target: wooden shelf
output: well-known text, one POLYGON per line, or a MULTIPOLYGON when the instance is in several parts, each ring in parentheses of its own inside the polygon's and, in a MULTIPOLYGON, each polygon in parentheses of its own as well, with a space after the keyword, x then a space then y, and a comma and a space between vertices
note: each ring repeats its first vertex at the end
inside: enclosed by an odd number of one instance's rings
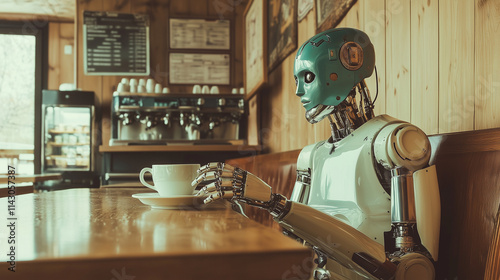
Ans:
POLYGON ((91 132, 87 131, 63 131, 53 130, 49 130, 48 133, 53 134, 88 134, 91 132))
POLYGON ((178 145, 173 144, 169 145, 128 145, 106 146, 100 146, 98 151, 103 153, 108 152, 191 152, 195 151, 204 152, 214 152, 221 151, 219 152, 230 151, 261 151, 262 147, 259 145, 178 145))
POLYGON ((228 98, 242 98, 242 100, 245 96, 241 94, 222 93, 216 94, 204 94, 198 93, 200 94, 188 93, 138 93, 122 92, 118 92, 114 91, 113 96, 129 97, 155 97, 178 98, 183 98, 187 97, 194 98, 213 97, 228 98))
POLYGON ((59 143, 51 142, 47 142, 47 145, 58 146, 88 146, 91 144, 89 143, 59 143))

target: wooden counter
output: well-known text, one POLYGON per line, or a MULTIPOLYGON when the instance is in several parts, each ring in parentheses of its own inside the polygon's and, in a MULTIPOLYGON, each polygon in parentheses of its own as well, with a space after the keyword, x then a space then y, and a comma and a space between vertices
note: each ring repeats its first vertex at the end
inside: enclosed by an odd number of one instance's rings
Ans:
MULTIPOLYGON (((15 175, 15 179, 11 180, 10 181, 12 181, 16 183, 14 184, 23 183, 35 183, 50 180, 58 180, 62 178, 60 173, 46 173, 44 174, 17 174, 15 175)), ((8 175, 0 175, 0 184, 7 184, 9 181, 9 177, 8 175)))
POLYGON ((251 151, 258 152, 263 148, 259 145, 177 145, 127 145, 105 146, 103 145, 99 146, 99 152, 103 153, 108 152, 187 152, 228 152, 232 151, 236 152, 240 151, 247 152, 251 151))
POLYGON ((216 208, 201 210, 155 210, 131 197, 131 194, 150 191, 125 188, 121 189, 110 188, 106 189, 74 189, 17 196, 15 203, 17 220, 8 220, 7 198, 0 199, 0 219, 2 226, 0 233, 0 279, 154 279, 278 279, 309 274, 312 266, 311 251, 300 244, 276 231, 269 229, 234 212, 223 204, 216 208), (16 254, 16 272, 9 272, 7 260, 9 233, 6 226, 11 221, 15 222, 16 254))

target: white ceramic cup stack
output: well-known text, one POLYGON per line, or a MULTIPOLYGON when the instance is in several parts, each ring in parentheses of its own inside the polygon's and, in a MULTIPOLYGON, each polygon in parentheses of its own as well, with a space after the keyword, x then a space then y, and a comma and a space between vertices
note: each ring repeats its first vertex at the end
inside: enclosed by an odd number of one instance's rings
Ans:
POLYGON ((138 84, 137 79, 133 78, 129 80, 130 91, 131 93, 135 93, 137 92, 137 88, 138 84))
POLYGON ((156 84, 154 80, 155 79, 150 78, 148 80, 147 78, 146 87, 146 92, 149 93, 154 93, 155 89, 155 84, 156 84))
POLYGON ((210 89, 208 85, 204 85, 202 88, 201 93, 204 94, 208 94, 210 93, 210 89))
POLYGON ((200 94, 202 91, 202 89, 200 85, 195 85, 194 84, 192 93, 195 94, 200 94))
POLYGON ((129 92, 130 90, 129 80, 126 78, 122 78, 121 82, 118 84, 117 88, 117 92, 129 92))
POLYGON ((219 90, 218 86, 212 86, 210 89, 210 94, 219 94, 219 90))
POLYGON ((154 93, 158 93, 156 94, 162 93, 162 85, 160 83, 156 83, 154 89, 154 93))
POLYGON ((152 165, 152 168, 146 167, 141 170, 139 177, 141 183, 145 186, 157 191, 161 197, 168 197, 192 195, 194 191, 194 188, 191 184, 197 175, 197 171, 201 166, 198 164, 161 164, 159 165, 152 165), (149 171, 152 175, 154 185, 149 184, 144 178, 144 175, 149 171))

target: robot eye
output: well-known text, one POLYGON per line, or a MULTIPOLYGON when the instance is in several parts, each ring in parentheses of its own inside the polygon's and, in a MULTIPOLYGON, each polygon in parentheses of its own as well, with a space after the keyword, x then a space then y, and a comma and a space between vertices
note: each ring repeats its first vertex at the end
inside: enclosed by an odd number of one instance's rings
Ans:
POLYGON ((297 76, 294 76, 294 78, 296 86, 298 85, 298 80, 297 76))
POLYGON ((310 72, 306 72, 305 74, 305 78, 304 79, 306 83, 311 83, 315 78, 315 77, 314 73, 310 72))

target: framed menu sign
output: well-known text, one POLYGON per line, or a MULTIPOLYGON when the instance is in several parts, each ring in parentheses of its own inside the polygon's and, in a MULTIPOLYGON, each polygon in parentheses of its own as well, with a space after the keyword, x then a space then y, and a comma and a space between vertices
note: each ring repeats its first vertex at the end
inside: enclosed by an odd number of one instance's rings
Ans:
POLYGON ((187 19, 170 19, 170 48, 175 49, 201 49, 224 50, 230 50, 230 21, 228 20, 187 19))
POLYGON ((149 75, 150 63, 149 36, 149 19, 147 15, 135 14, 129 14, 109 12, 102 12, 84 11, 83 28, 84 62, 84 73, 87 75, 125 75, 129 76, 136 75, 149 75))
POLYGON ((193 53, 170 53, 169 58, 169 66, 170 70, 169 81, 170 84, 200 84, 223 85, 228 85, 230 82, 230 54, 215 54, 193 53))

